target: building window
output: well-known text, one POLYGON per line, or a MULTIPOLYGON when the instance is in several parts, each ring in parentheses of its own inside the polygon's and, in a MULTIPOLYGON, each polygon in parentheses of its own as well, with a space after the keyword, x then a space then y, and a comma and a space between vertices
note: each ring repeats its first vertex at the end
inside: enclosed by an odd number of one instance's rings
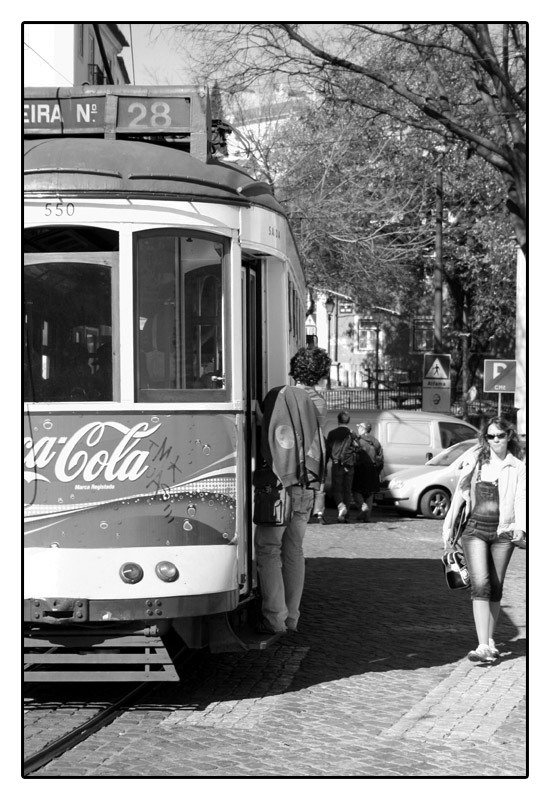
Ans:
POLYGON ((82 59, 84 56, 84 24, 77 24, 77 40, 78 56, 82 59))
POLYGON ((358 325, 358 351, 363 352, 376 352, 377 324, 375 320, 366 318, 368 319, 360 319, 358 325))
POLYGON ((95 41, 94 36, 90 34, 88 39, 89 43, 88 48, 89 46, 89 51, 88 58, 89 64, 94 65, 95 63, 95 41))
POLYGON ((413 339, 411 348, 413 352, 432 352, 434 348, 434 319, 429 317, 414 318, 413 325, 413 339))

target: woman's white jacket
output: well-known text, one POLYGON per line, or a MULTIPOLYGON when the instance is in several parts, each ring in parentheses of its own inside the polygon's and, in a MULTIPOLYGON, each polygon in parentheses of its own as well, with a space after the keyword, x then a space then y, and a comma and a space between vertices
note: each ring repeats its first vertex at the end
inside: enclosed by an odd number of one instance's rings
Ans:
MULTIPOLYGON (((521 530, 526 533, 526 468, 523 462, 508 452, 505 458, 498 481, 499 499, 499 522, 497 530, 498 534, 506 531, 521 530)), ((477 449, 466 456, 459 468, 462 472, 453 496, 450 508, 444 520, 442 535, 443 541, 447 541, 453 529, 454 523, 463 504, 466 503, 466 514, 469 516, 475 505, 475 493, 471 489, 477 480, 480 467, 477 460, 480 451, 477 449)))

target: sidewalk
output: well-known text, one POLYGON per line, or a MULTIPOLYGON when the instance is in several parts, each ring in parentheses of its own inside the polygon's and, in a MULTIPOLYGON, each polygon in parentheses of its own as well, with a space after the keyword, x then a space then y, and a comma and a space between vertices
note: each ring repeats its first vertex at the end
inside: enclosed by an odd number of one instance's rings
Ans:
POLYGON ((127 713, 108 728, 42 770, 37 775, 208 777, 503 777, 525 777, 525 552, 516 552, 510 565, 497 640, 504 655, 496 665, 476 666, 464 657, 476 643, 468 593, 448 591, 442 574, 440 523, 421 519, 402 519, 387 511, 375 513, 374 524, 309 526, 306 538, 307 572, 299 635, 286 635, 267 651, 212 656, 199 676, 179 685, 159 688, 155 701, 127 713))

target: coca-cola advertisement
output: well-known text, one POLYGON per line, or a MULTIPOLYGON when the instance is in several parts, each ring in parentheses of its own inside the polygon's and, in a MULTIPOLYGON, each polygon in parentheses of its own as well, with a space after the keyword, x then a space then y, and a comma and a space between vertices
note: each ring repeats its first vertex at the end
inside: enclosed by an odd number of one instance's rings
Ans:
POLYGON ((189 413, 159 414, 141 413, 104 414, 92 412, 81 414, 28 415, 24 443, 25 526, 26 546, 71 546, 75 547, 142 546, 220 543, 220 536, 229 543, 235 534, 236 472, 236 419, 234 415, 189 413))

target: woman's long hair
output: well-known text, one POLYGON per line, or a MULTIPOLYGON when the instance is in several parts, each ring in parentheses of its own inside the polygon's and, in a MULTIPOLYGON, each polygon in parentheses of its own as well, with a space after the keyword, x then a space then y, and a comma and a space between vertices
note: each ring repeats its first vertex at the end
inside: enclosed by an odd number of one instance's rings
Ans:
POLYGON ((509 434, 507 446, 509 451, 518 458, 524 459, 524 449, 514 425, 509 420, 502 416, 494 416, 486 423, 482 432, 479 438, 480 445, 479 460, 479 464, 488 463, 490 456, 490 447, 486 437, 488 429, 492 425, 497 426, 500 430, 509 434))

